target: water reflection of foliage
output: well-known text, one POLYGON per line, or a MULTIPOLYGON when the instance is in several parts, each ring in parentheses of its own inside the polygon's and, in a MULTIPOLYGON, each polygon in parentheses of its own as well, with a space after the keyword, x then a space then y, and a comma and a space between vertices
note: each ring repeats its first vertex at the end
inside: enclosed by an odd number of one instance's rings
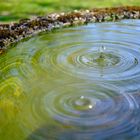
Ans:
POLYGON ((1 83, 0 84, 0 109, 1 117, 2 115, 4 119, 5 118, 9 120, 13 119, 16 115, 18 113, 21 111, 20 108, 20 99, 21 99, 23 95, 22 94, 23 91, 22 90, 21 83, 19 79, 12 77, 7 79, 1 83))

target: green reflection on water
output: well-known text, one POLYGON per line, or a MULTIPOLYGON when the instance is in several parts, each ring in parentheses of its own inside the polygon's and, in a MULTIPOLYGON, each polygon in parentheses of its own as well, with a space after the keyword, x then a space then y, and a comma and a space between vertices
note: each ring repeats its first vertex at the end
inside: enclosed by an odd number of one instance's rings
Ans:
MULTIPOLYGON (((139 47, 139 32, 137 28, 140 24, 139 20, 134 21, 128 22, 114 23, 92 24, 89 25, 75 28, 61 29, 63 30, 47 34, 45 33, 34 37, 24 42, 19 43, 0 57, 0 135, 0 139, 4 140, 8 140, 12 138, 12 140, 23 140, 29 138, 32 133, 34 139, 39 139, 38 134, 45 124, 46 126, 45 130, 46 132, 47 138, 57 139, 59 135, 66 131, 66 135, 70 131, 72 132, 79 129, 86 129, 84 125, 90 125, 89 121, 93 124, 96 122, 89 120, 83 124, 81 118, 93 117, 94 115, 100 117, 103 110, 111 110, 116 115, 114 118, 110 117, 97 121, 97 129, 104 129, 104 122, 106 119, 110 127, 115 123, 110 123, 111 120, 117 122, 115 118, 117 116, 112 109, 112 106, 117 108, 116 99, 120 95, 120 91, 125 91, 123 90, 131 91, 139 89, 139 64, 140 58, 138 57, 140 52, 139 47), (107 46, 103 53, 99 48, 103 45, 107 46), (119 87, 119 90, 111 86, 109 85, 114 85, 119 87), (128 42, 133 36, 135 39, 128 42), (105 84, 110 86, 102 86, 105 84)), ((129 113, 129 105, 127 100, 129 97, 123 99, 127 99, 122 105, 128 105, 124 110, 129 113)), ((124 114, 119 108, 117 114, 121 116, 122 121, 124 114)), ((95 128, 91 128, 91 132, 95 132, 95 128)))

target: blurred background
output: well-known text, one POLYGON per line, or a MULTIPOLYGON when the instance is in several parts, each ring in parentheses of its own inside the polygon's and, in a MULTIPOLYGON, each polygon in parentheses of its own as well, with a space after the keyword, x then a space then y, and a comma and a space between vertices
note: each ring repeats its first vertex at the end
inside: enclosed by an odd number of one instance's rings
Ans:
POLYGON ((140 6, 140 0, 0 0, 0 22, 7 22, 16 21, 21 18, 25 18, 34 16, 39 15, 43 15, 54 12, 69 11, 77 9, 91 9, 97 7, 107 7, 122 6, 126 5, 135 6, 140 6))

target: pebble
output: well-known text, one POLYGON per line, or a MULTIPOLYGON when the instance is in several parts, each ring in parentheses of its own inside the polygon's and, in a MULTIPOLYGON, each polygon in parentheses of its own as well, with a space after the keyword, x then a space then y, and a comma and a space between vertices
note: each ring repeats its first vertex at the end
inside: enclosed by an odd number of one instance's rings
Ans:
POLYGON ((104 22, 110 21, 114 21, 122 19, 140 19, 140 7, 132 6, 133 7, 129 7, 109 8, 102 8, 90 10, 74 10, 73 12, 65 13, 63 12, 59 14, 57 13, 50 14, 46 16, 33 17, 30 19, 21 19, 18 23, 4 24, 0 24, 0 54, 4 51, 6 47, 10 45, 11 43, 15 43, 25 38, 31 37, 32 35, 37 34, 44 31, 50 31, 56 28, 67 27, 73 25, 86 24, 90 22, 101 22, 106 21, 104 22))

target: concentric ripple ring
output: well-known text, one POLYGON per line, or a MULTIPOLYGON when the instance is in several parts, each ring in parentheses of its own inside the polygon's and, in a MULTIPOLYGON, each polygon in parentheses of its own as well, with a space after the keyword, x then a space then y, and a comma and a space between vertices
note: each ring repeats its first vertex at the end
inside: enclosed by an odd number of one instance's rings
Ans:
MULTIPOLYGON (((57 63, 61 66, 60 69, 65 72, 69 74, 74 73, 82 77, 82 76, 87 78, 88 77, 93 78, 99 80, 105 79, 106 80, 114 80, 112 79, 119 80, 126 79, 136 77, 138 72, 139 74, 139 69, 140 63, 139 65, 140 58, 137 56, 139 56, 139 52, 135 50, 126 47, 124 46, 128 44, 120 44, 118 45, 108 41, 108 43, 104 43, 104 45, 108 47, 107 48, 104 52, 100 53, 99 50, 102 45, 101 43, 85 44, 81 44, 67 48, 64 50, 59 49, 61 51, 56 58, 51 58, 54 62, 52 63, 57 63), (132 70, 133 72, 134 70, 133 75, 132 74, 132 70)), ((51 56, 54 57, 56 56, 51 56)))
MULTIPOLYGON (((34 54, 32 57, 36 59, 42 69, 56 73, 57 72, 60 74, 65 74, 69 76, 75 77, 88 80, 103 81, 103 80, 112 81, 130 80, 140 77, 140 73, 139 69, 140 65, 140 56, 139 58, 140 51, 139 47, 140 45, 137 37, 140 33, 133 34, 131 30, 127 33, 127 39, 122 31, 121 33, 122 26, 120 24, 120 29, 113 30, 105 29, 108 31, 107 36, 100 40, 100 36, 92 36, 93 32, 97 30, 90 26, 85 29, 81 30, 80 31, 80 27, 68 34, 67 31, 59 37, 59 31, 51 42, 45 42, 48 46, 34 54), (83 40, 81 34, 86 36, 83 40), (129 38, 134 38, 134 40, 128 40, 129 38), (104 46, 105 49, 103 50, 100 49, 104 46), (110 38, 112 34, 115 37, 110 38), (78 38, 77 40, 74 38, 78 38)), ((38 39, 39 41, 44 40, 44 35, 38 39)))
POLYGON ((46 107, 46 111, 55 119, 60 122, 68 125, 69 124, 76 126, 79 126, 86 127, 94 132, 94 131, 108 129, 117 127, 121 128, 126 127, 126 126, 131 127, 130 122, 133 121, 133 116, 136 112, 139 107, 139 106, 133 97, 134 96, 121 94, 119 90, 115 87, 110 85, 104 85, 106 84, 98 85, 91 84, 87 83, 89 84, 75 84, 67 86, 64 87, 68 89, 68 91, 63 89, 65 88, 60 88, 56 90, 52 90, 44 99, 44 103, 46 107))
POLYGON ((90 24, 85 26, 71 27, 47 33, 42 33, 22 42, 21 41, 0 57, 0 92, 0 125, 0 138, 4 140, 10 139, 17 140, 17 139, 24 140, 30 135, 34 136, 32 140, 40 139, 44 140, 48 139, 49 140, 64 139, 73 140, 114 139, 112 140, 124 139, 139 140, 140 134, 140 81, 140 20, 125 20, 118 22, 90 24))

